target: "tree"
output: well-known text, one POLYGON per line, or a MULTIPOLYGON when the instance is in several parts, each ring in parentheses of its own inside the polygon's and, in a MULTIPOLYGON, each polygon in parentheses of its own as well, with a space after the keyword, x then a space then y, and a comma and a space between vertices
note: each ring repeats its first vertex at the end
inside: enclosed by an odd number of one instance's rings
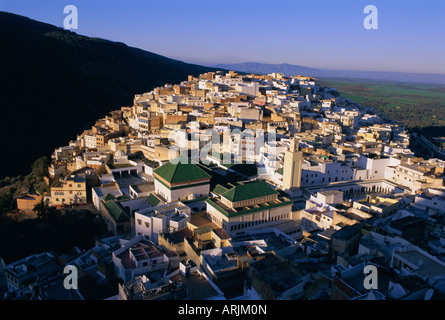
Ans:
POLYGON ((31 175, 37 179, 41 179, 48 174, 48 170, 49 162, 48 158, 45 156, 43 156, 35 160, 31 166, 32 172, 31 170, 31 175))
POLYGON ((47 198, 44 202, 42 197, 42 201, 34 206, 34 211, 37 212, 37 216, 41 219, 46 221, 50 221, 55 220, 53 219, 57 217, 58 212, 56 208, 52 206, 49 205, 49 201, 47 198))
POLYGON ((10 187, 6 187, 1 190, 0 191, 0 213, 2 214, 7 212, 13 208, 14 201, 13 196, 13 191, 10 187))

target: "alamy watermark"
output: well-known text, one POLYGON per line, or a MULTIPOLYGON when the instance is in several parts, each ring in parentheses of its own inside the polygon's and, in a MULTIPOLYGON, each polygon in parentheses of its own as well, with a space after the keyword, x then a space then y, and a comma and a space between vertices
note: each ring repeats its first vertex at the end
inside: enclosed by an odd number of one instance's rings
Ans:
POLYGON ((366 265, 363 271, 365 275, 365 277, 363 283, 364 288, 368 290, 377 290, 378 288, 378 270, 376 266, 372 265, 366 265))
POLYGON ((208 158, 209 154, 214 158, 219 159, 224 164, 243 164, 241 163, 253 164, 261 153, 267 156, 269 160, 274 161, 277 155, 276 149, 277 135, 273 129, 266 132, 262 129, 246 129, 241 131, 240 129, 229 129, 219 132, 215 129, 209 129, 199 130, 196 126, 192 126, 191 131, 183 130, 171 130, 168 135, 168 139, 172 144, 168 152, 170 160, 173 164, 180 162, 186 163, 189 157, 206 165, 212 163, 208 158), (267 140, 268 152, 261 151, 266 144, 267 140))
MULTIPOLYGON (((68 5, 64 7, 63 13, 68 14, 64 19, 63 24, 65 29, 70 30, 78 30, 78 8, 74 5, 68 5)), ((378 11, 376 5, 365 5, 363 12, 364 13, 368 14, 363 21, 363 25, 365 29, 369 30, 374 29, 378 29, 378 11)))
POLYGON ((74 30, 78 29, 78 10, 76 6, 72 5, 67 5, 66 7, 65 5, 63 12, 64 14, 68 14, 64 19, 63 23, 64 27, 64 29, 70 30, 74 29, 74 30))
POLYGON ((72 265, 66 265, 63 272, 66 275, 63 282, 63 285, 65 289, 70 290, 72 289, 77 290, 78 288, 78 270, 76 266, 72 265))
POLYGON ((364 28, 368 30, 373 29, 378 29, 378 11, 376 6, 372 5, 366 5, 364 9, 363 13, 369 14, 364 18, 363 24, 364 28))

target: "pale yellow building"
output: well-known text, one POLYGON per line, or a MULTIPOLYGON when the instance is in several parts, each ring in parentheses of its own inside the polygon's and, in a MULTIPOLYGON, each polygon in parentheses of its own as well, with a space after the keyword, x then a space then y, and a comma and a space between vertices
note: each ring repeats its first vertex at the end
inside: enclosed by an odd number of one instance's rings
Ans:
POLYGON ((60 206, 74 204, 83 204, 87 202, 87 195, 86 182, 85 177, 78 175, 74 176, 71 176, 62 181, 60 181, 55 185, 50 188, 51 197, 51 201, 54 206, 60 206))

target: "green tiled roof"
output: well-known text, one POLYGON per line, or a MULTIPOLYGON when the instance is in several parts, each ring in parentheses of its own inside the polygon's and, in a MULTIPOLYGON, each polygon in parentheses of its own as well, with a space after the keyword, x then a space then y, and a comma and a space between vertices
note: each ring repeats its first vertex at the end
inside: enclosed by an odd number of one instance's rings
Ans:
POLYGON ((116 199, 119 200, 130 200, 131 199, 128 195, 124 194, 120 196, 116 199))
POLYGON ((102 200, 107 201, 115 199, 115 196, 109 193, 102 198, 104 199, 102 200))
POLYGON ((191 181, 208 178, 212 177, 203 170, 196 165, 191 163, 188 159, 186 159, 179 161, 177 157, 174 161, 178 164, 172 164, 173 159, 162 166, 153 171, 165 180, 170 183, 175 183, 191 181))
POLYGON ((285 168, 281 168, 275 171, 277 172, 277 173, 281 175, 283 175, 284 169, 285 168))
POLYGON ((113 200, 108 200, 110 201, 104 201, 103 203, 106 209, 111 216, 115 221, 119 223, 121 222, 125 222, 130 220, 130 218, 123 208, 117 203, 113 200))
POLYGON ((151 193, 150 192, 149 196, 147 196, 146 200, 154 207, 158 205, 160 201, 161 200, 156 197, 156 196, 151 193))
POLYGON ((217 184, 213 190, 213 192, 217 194, 221 194, 227 191, 228 189, 219 184, 218 185, 217 184))
POLYGON ((222 194, 221 195, 229 200, 229 201, 234 202, 242 201, 257 198, 277 194, 279 194, 263 180, 257 180, 257 181, 249 183, 236 185, 222 194))
POLYGON ((221 213, 230 218, 247 214, 260 211, 264 211, 279 207, 285 206, 289 206, 293 204, 293 202, 289 200, 290 201, 285 201, 268 205, 260 206, 256 208, 252 208, 247 210, 242 210, 235 212, 228 212, 221 207, 216 203, 210 199, 207 199, 205 202, 210 205, 221 213))

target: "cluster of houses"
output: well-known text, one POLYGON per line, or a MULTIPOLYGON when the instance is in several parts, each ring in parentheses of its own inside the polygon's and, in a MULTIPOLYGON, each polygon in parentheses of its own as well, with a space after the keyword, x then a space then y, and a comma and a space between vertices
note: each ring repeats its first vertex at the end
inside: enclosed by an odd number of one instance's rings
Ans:
POLYGON ((133 105, 110 113, 67 145, 54 150, 49 168, 49 192, 42 195, 24 195, 17 200, 19 211, 32 211, 33 205, 43 199, 57 208, 89 205, 106 223, 108 231, 90 250, 60 254, 51 252, 40 253, 0 267, 0 278, 4 277, 4 296, 11 299, 87 299, 94 298, 127 300, 204 299, 250 300, 292 299, 301 300, 328 299, 401 299, 416 300, 443 299, 445 292, 445 191, 443 187, 444 161, 417 157, 409 148, 410 136, 401 124, 386 121, 374 110, 341 97, 336 89, 320 86, 313 78, 300 76, 288 77, 276 73, 265 75, 242 75, 232 71, 206 73, 175 85, 169 84, 135 96, 133 105), (66 264, 78 267, 80 280, 78 290, 63 289, 63 268, 66 264), (364 286, 364 267, 374 265, 378 271, 378 286, 370 290, 364 286))

